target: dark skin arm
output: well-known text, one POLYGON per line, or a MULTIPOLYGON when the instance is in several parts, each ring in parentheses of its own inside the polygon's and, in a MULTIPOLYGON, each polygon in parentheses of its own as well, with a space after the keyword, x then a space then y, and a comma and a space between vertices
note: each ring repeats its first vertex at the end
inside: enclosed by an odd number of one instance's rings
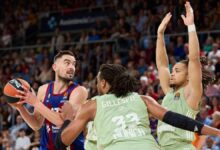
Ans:
MULTIPOLYGON (((149 113, 150 113, 156 118, 160 120, 164 120, 163 119, 165 115, 168 111, 168 110, 160 105, 152 98, 148 96, 141 96, 142 99, 145 103, 147 107, 149 113)), ((209 126, 204 125, 201 131, 202 134, 205 135, 212 135, 220 137, 220 130, 219 130, 215 128, 213 128, 209 126)))
MULTIPOLYGON (((97 106, 96 105, 96 101, 90 101, 85 104, 82 105, 77 113, 75 120, 74 120, 63 130, 61 134, 61 138, 62 142, 66 145, 70 145, 83 130, 89 121, 94 120, 96 113, 97 106)), ((163 120, 164 116, 169 111, 157 103, 154 99, 148 96, 141 96, 142 99, 147 107, 149 113, 150 113, 156 118, 160 120, 163 120)), ((208 126, 204 126, 201 133, 206 135, 207 134, 211 135, 220 136, 220 132, 219 130, 208 126)))
POLYGON ((66 145, 70 145, 78 136, 83 130, 86 127, 87 123, 95 118, 96 110, 96 101, 88 101, 88 102, 82 105, 78 111, 75 118, 63 131, 61 135, 61 138, 64 144, 66 145))

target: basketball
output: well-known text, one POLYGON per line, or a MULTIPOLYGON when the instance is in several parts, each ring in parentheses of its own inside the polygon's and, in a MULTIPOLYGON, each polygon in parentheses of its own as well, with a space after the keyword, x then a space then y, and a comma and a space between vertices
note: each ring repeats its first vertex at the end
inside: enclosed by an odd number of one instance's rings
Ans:
POLYGON ((24 91, 24 89, 22 87, 22 85, 26 87, 28 89, 30 89, 30 86, 28 82, 22 79, 18 78, 14 79, 13 79, 9 81, 8 81, 4 88, 3 92, 5 96, 8 103, 15 103, 19 101, 20 99, 21 98, 16 98, 16 95, 20 94, 16 91, 18 90, 24 91))

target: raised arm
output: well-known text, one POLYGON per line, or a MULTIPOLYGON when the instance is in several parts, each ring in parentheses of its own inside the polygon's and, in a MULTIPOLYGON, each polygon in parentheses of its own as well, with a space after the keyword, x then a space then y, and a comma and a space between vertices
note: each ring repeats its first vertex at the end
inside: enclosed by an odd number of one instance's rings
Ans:
POLYGON ((156 118, 166 123, 179 128, 190 131, 199 133, 200 134, 208 135, 212 135, 220 137, 220 130, 207 126, 201 123, 183 115, 170 111, 169 111, 160 105, 152 98, 148 96, 142 96, 142 98, 146 105, 148 112, 150 113, 156 118))
POLYGON ((189 46, 189 61, 188 68, 189 84, 190 90, 189 98, 187 98, 187 102, 191 108, 196 109, 198 109, 198 105, 201 99, 202 93, 202 75, 200 59, 200 49, 194 22, 194 19, 193 10, 189 2, 186 2, 185 6, 186 12, 186 16, 182 15, 181 16, 184 22, 184 23, 188 28, 189 46))
POLYGON ((158 28, 157 35, 156 52, 156 64, 158 69, 159 75, 159 77, 160 83, 164 93, 166 94, 169 91, 170 87, 170 83, 169 85, 170 79, 170 72, 168 66, 169 65, 168 61, 168 57, 166 51, 164 39, 164 33, 167 25, 170 20, 171 16, 171 15, 169 12, 164 18, 158 28))

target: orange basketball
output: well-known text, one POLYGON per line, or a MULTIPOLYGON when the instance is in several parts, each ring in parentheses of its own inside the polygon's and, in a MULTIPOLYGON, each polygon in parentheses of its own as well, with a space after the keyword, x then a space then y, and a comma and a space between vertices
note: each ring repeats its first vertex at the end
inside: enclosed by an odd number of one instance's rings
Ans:
POLYGON ((14 79, 13 79, 9 81, 8 82, 5 86, 3 92, 6 98, 7 102, 11 103, 15 103, 19 101, 21 99, 19 98, 14 97, 19 94, 16 90, 19 90, 24 91, 24 88, 23 90, 22 85, 26 87, 28 89, 30 89, 30 86, 28 82, 22 79, 18 78, 14 79))

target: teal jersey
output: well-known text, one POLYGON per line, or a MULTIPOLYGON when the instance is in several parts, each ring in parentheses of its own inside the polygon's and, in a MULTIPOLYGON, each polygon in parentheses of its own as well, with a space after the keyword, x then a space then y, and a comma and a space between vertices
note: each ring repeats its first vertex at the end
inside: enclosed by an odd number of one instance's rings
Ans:
MULTIPOLYGON (((97 150, 97 139, 96 130, 94 126, 94 122, 92 121, 90 121, 87 125, 87 133, 85 143, 85 150, 97 150)), ((100 96, 96 96, 91 99, 94 100, 98 97, 100 96)))
POLYGON ((103 150, 133 150, 135 149, 140 150, 145 149, 156 150, 160 149, 158 145, 155 140, 151 134, 151 132, 147 109, 147 108, 144 102, 141 98, 137 93, 131 93, 127 96, 122 98, 118 98, 113 94, 106 94, 97 98, 96 97, 97 107, 96 116, 94 120, 94 124, 96 129, 97 135, 97 139, 98 149, 103 150))
MULTIPOLYGON (((186 144, 185 145, 189 144, 189 147, 192 146, 191 142, 195 139, 194 134, 194 132, 192 132, 180 129, 167 124, 163 122, 159 121, 157 131, 159 144, 163 147, 177 145, 182 145, 186 144)), ((175 92, 172 90, 166 94, 166 95, 163 100, 162 105, 163 106, 169 110, 186 116, 191 118, 195 119, 196 115, 199 112, 194 110, 187 104, 187 103, 184 97, 184 88, 182 88, 175 92)))

